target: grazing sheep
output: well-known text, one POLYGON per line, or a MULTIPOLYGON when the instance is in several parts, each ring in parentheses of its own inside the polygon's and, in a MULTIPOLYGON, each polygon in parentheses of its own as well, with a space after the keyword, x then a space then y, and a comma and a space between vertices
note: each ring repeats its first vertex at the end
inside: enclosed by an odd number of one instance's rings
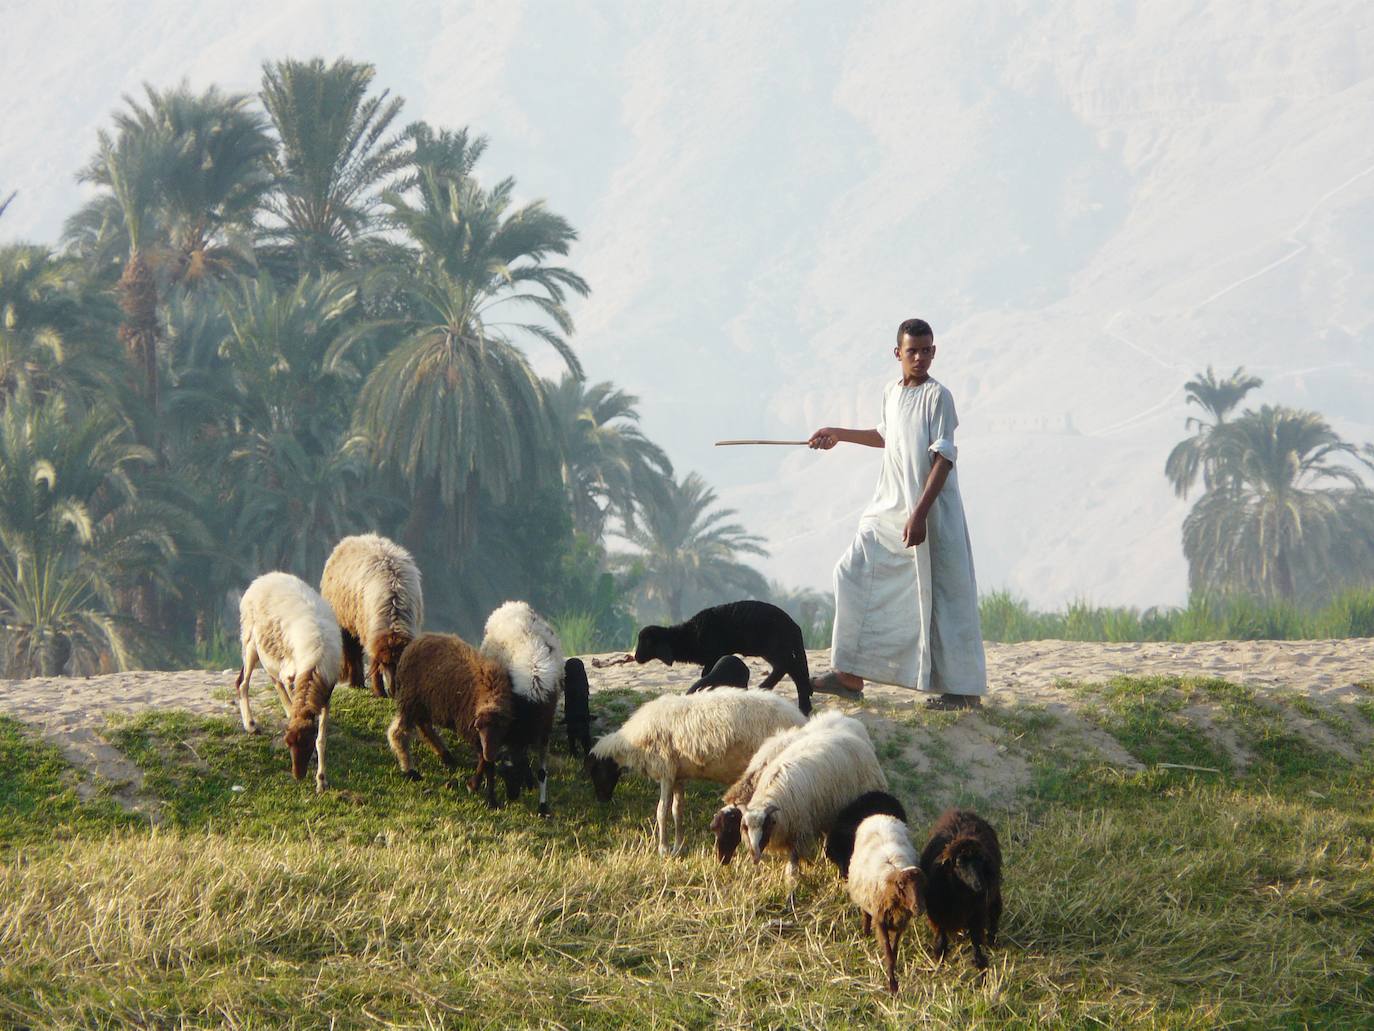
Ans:
POLYGON ((242 663, 235 685, 244 729, 250 734, 258 731, 250 706, 250 682, 256 666, 261 664, 277 690, 288 719, 284 739, 290 753, 294 778, 302 780, 313 752, 317 757, 316 789, 322 793, 327 787, 325 769, 328 708, 333 688, 339 678, 342 661, 341 634, 333 612, 324 599, 302 580, 285 572, 271 572, 254 579, 240 600, 242 663))
POLYGON ((984 946, 994 947, 1002 910, 1000 845, 995 831, 985 820, 968 810, 952 809, 943 814, 936 823, 920 857, 920 865, 925 884, 927 917, 936 935, 935 948, 937 959, 943 960, 953 935, 967 930, 972 948, 974 966, 980 970, 988 966, 984 946))
POLYGON ((923 910, 923 878, 900 801, 886 792, 867 792, 841 810, 827 836, 826 853, 846 878, 850 899, 861 909, 863 933, 874 931, 881 946, 888 989, 894 993, 899 989, 895 971, 900 941, 911 920, 923 910))
POLYGON ((641 664, 657 658, 670 666, 677 661, 700 664, 704 678, 722 657, 731 654, 762 657, 774 667, 759 687, 770 691, 785 674, 791 676, 797 688, 797 703, 803 714, 811 713, 811 685, 802 633, 795 621, 778 606, 758 601, 741 601, 704 609, 685 622, 674 626, 645 626, 639 633, 633 660, 641 664))
POLYGON ((512 688, 512 717, 506 740, 508 766, 505 775, 508 798, 515 800, 524 786, 534 786, 527 755, 531 747, 538 752, 539 815, 550 816, 548 800, 548 750, 565 669, 565 658, 559 637, 551 625, 523 601, 508 601, 494 611, 488 619, 480 652, 499 663, 509 672, 512 688))
POLYGON ((664 695, 639 707, 619 730, 602 737, 587 756, 586 765, 598 798, 609 802, 622 770, 629 769, 660 782, 660 798, 656 813, 659 853, 679 854, 683 847, 682 805, 685 781, 696 778, 726 784, 738 778, 759 746, 779 730, 800 725, 804 719, 795 706, 777 697, 738 689, 723 689, 696 696, 664 695), (670 811, 673 823, 673 845, 669 847, 668 822, 670 811))
POLYGON ((591 730, 590 687, 583 660, 569 657, 564 666, 564 714, 570 754, 584 756, 590 752, 592 745, 591 730))
POLYGON ((710 670, 692 684, 686 693, 690 694, 702 690, 718 687, 734 687, 743 689, 747 688, 750 677, 750 669, 738 656, 732 654, 724 656, 713 665, 710 670))
POLYGON ((757 863, 766 851, 788 855, 787 875, 794 884, 799 875, 799 861, 813 858, 818 841, 844 806, 868 790, 886 790, 887 784, 866 730, 858 720, 830 711, 816 718, 764 767, 742 816, 742 832, 757 863))
POLYGON ((410 553, 385 537, 373 533, 346 537, 337 544, 324 567, 319 591, 333 608, 341 629, 344 655, 344 677, 354 688, 363 686, 363 651, 371 657, 367 672, 374 695, 383 696, 394 691, 395 670, 402 651, 420 631, 423 615, 420 573, 410 553))
POLYGON ((455 635, 426 633, 414 639, 402 654, 397 669, 395 698, 397 713, 387 732, 388 740, 406 779, 419 780, 421 775, 412 767, 409 746, 411 733, 417 728, 448 770, 456 770, 457 762, 435 727, 446 728, 462 736, 477 752, 476 770, 467 783, 469 790, 477 791, 485 779, 488 806, 495 808, 496 759, 512 719, 512 690, 510 676, 503 664, 486 657, 455 635))
POLYGON ((764 769, 799 734, 806 730, 806 723, 776 732, 759 746, 745 770, 722 796, 723 806, 713 817, 710 826, 716 837, 715 849, 718 860, 723 865, 728 865, 742 840, 742 828, 743 807, 747 805, 764 769))

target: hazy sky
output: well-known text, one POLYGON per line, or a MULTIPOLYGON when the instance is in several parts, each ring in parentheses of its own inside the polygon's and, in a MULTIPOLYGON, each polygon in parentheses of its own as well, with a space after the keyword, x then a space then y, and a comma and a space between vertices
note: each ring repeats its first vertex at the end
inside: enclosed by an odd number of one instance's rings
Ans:
POLYGON ((1181 601, 1185 584, 1178 529, 1185 511, 1161 476, 1164 457, 1183 429, 1182 382, 1210 362, 1227 371, 1241 362, 1267 379, 1260 399, 1318 407, 1352 438, 1374 439, 1374 23, 1369 3, 716 3, 203 3, 0 3, 7 42, 0 80, 7 107, 0 143, 0 194, 19 189, 0 236, 52 240, 82 195, 73 178, 121 95, 145 82, 255 90, 264 59, 344 55, 376 64, 378 85, 407 98, 406 115, 489 135, 483 175, 516 175, 524 197, 543 197, 582 231, 571 261, 595 290, 578 308, 576 345, 592 379, 612 379, 641 395, 646 430, 665 445, 681 472, 700 470, 772 545, 767 571, 790 582, 824 585, 873 486, 874 454, 716 451, 709 443, 722 436, 804 436, 822 422, 873 425, 895 324, 914 314, 935 324, 942 349, 934 373, 954 390, 961 416, 961 472, 981 586, 1008 586, 1045 605, 1076 597, 1147 604, 1181 601))

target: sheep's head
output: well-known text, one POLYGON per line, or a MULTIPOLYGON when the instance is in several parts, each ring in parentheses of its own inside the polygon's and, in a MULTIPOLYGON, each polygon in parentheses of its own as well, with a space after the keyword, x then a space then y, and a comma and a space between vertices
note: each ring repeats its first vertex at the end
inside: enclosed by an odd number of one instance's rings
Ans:
POLYGON ((527 787, 534 788, 537 783, 527 755, 524 751, 518 751, 499 764, 498 770, 505 784, 509 802, 518 799, 522 790, 527 787))
POLYGON ((584 765, 598 800, 604 803, 611 801, 614 791, 622 772, 620 765, 613 758, 597 755, 594 751, 585 756, 584 765))
POLYGON ((779 815, 778 807, 772 803, 760 809, 750 809, 744 812, 742 820, 743 833, 748 839, 751 853, 756 863, 760 862, 775 830, 779 815))
POLYGON ((729 805, 718 810, 711 822, 710 828, 716 835, 716 854, 721 864, 725 866, 729 863, 742 840, 742 824, 743 812, 738 806, 729 805))
POLYGON ((976 837, 967 836, 955 839, 942 851, 938 863, 946 873, 956 878, 974 893, 982 892, 988 880, 986 858, 981 844, 976 837))
POLYGON ((503 742, 509 721, 509 715, 496 708, 486 708, 478 711, 473 720, 473 731, 478 740, 481 758, 489 763, 495 763, 503 742))
POLYGON ((284 736, 284 741, 290 753, 293 778, 298 780, 303 779, 307 772, 315 751, 318 728, 316 717, 311 715, 293 717, 289 723, 284 736))
POLYGON ((674 662, 674 655, 664 627, 652 625, 641 629, 638 635, 634 658, 636 663, 642 664, 655 659, 671 666, 674 662))
POLYGON ((395 673, 402 653, 412 639, 407 633, 393 632, 382 635, 371 647, 371 658, 370 673, 376 685, 379 673, 384 684, 384 693, 395 696, 395 673))

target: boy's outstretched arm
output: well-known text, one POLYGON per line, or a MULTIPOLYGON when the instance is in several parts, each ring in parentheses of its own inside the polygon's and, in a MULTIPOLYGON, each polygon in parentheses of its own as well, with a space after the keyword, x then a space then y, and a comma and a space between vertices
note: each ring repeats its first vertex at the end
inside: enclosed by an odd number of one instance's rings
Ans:
POLYGON ((840 442, 848 442, 881 449, 885 446, 883 438, 876 429, 850 429, 834 427, 823 427, 812 434, 808 441, 809 447, 813 449, 829 450, 840 442))
POLYGON ((920 497, 904 529, 904 542, 907 547, 919 546, 927 537, 927 515, 944 485, 953 464, 944 455, 936 454, 933 458, 932 464, 920 497))

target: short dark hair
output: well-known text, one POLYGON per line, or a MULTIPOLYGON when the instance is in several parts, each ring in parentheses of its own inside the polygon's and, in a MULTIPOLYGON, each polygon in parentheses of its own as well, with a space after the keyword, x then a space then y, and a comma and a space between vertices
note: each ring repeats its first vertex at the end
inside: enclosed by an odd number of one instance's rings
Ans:
POLYGON ((922 319, 912 318, 903 321, 898 327, 897 336, 897 343, 899 347, 903 336, 910 336, 914 338, 928 337, 934 339, 934 333, 929 323, 922 319))

